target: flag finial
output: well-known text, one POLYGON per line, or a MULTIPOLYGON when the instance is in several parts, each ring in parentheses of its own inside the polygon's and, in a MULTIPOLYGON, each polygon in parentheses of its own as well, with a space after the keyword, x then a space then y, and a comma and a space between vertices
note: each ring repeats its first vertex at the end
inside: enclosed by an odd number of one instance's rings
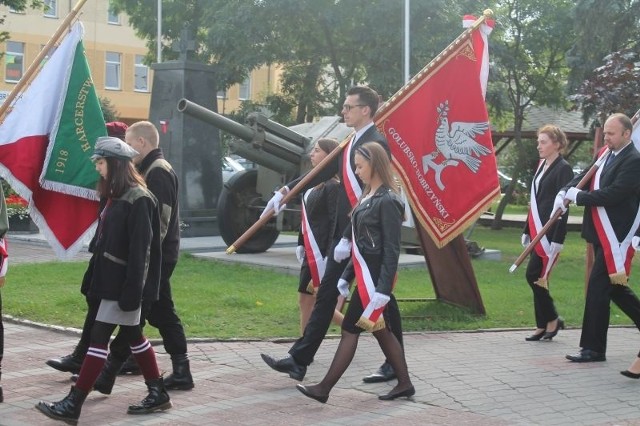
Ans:
POLYGON ((487 19, 489 19, 493 17, 493 11, 490 9, 485 9, 483 12, 483 16, 487 19))

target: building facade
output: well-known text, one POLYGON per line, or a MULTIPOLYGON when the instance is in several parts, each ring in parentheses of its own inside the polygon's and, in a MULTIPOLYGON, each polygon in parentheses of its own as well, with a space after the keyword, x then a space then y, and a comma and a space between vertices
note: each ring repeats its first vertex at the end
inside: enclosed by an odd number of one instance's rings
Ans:
MULTIPOLYGON (((85 27, 84 44, 87 57, 98 96, 109 100, 121 120, 128 123, 148 119, 152 84, 153 70, 142 62, 147 52, 144 40, 137 37, 134 30, 129 24, 126 14, 115 14, 110 11, 109 0, 87 0, 78 17, 85 27)), ((5 53, 0 70, 0 103, 16 85, 24 73, 74 6, 77 0, 44 0, 46 11, 28 9, 23 12, 16 12, 5 6, 0 6, 0 15, 5 16, 5 23, 0 29, 9 32, 10 38, 2 47, 5 53)), ((224 92, 212 93, 218 100, 218 112, 229 113, 239 108, 243 100, 263 99, 266 95, 278 90, 280 71, 276 66, 266 66, 253 71, 243 84, 236 85, 224 92)))

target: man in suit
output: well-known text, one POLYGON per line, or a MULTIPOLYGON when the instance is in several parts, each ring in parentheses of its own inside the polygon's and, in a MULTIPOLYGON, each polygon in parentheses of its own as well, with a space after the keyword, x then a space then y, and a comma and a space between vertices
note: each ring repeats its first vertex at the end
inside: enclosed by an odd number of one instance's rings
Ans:
MULTIPOLYGON (((355 86, 348 91, 342 111, 346 125, 354 129, 355 134, 349 145, 345 147, 343 153, 336 157, 334 161, 322 169, 318 174, 302 191, 315 186, 338 175, 342 184, 338 196, 336 228, 333 233, 332 247, 329 251, 325 273, 321 281, 312 313, 302 336, 294 344, 285 358, 277 359, 265 354, 261 354, 264 361, 274 370, 286 373, 295 380, 302 380, 330 325, 339 294, 337 283, 348 262, 350 254, 350 242, 344 238, 340 238, 350 222, 349 215, 361 192, 363 184, 354 172, 355 168, 354 155, 356 148, 366 142, 374 141, 380 143, 390 156, 388 144, 385 138, 376 128, 373 121, 379 102, 379 95, 367 86, 355 86)), ((397 302, 392 294, 389 305, 390 329, 402 345, 401 319, 397 302)), ((379 382, 394 379, 395 373, 387 361, 375 373, 364 378, 365 382, 379 382)), ((277 214, 282 207, 280 202, 285 194, 301 180, 302 176, 276 192, 265 208, 265 212, 273 207, 277 214)))
POLYGON ((606 360, 607 333, 609 324, 611 299, 640 329, 640 301, 627 284, 633 253, 632 240, 640 222, 640 154, 631 142, 632 122, 625 114, 613 114, 604 123, 604 140, 610 152, 600 155, 608 155, 605 161, 582 191, 574 187, 585 176, 586 170, 577 176, 557 195, 554 209, 563 207, 563 200, 567 199, 579 205, 585 206, 582 229, 582 237, 593 245, 594 255, 593 267, 589 276, 579 353, 565 357, 572 362, 594 362, 606 360))

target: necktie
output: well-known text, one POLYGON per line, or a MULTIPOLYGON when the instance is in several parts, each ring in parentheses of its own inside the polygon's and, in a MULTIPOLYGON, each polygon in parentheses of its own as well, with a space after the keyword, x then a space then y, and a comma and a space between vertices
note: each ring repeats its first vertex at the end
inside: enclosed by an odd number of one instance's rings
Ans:
POLYGON ((616 154, 612 152, 610 152, 605 162, 605 164, 603 170, 603 171, 609 168, 610 166, 614 161, 616 154))

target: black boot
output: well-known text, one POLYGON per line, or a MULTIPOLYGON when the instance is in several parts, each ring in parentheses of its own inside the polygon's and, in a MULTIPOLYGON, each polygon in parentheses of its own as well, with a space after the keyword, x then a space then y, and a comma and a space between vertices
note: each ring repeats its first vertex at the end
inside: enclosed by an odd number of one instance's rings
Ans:
POLYGON ((146 414, 171 408, 172 404, 169 395, 166 391, 162 377, 151 381, 147 381, 146 383, 149 393, 139 404, 130 405, 127 412, 129 414, 146 414))
POLYGON ((82 406, 87 396, 87 393, 73 386, 72 387, 68 395, 61 401, 51 403, 43 401, 40 401, 36 406, 37 409, 49 417, 57 420, 61 420, 73 425, 77 424, 81 411, 82 406))
POLYGON ((165 388, 169 390, 189 390, 194 388, 194 384, 190 369, 189 359, 187 354, 175 354, 171 356, 173 371, 164 381, 165 388))
POLYGON ((122 366, 120 370, 119 374, 124 375, 126 374, 137 375, 141 374, 141 371, 133 355, 129 355, 129 356, 122 366))
POLYGON ((124 362, 119 360, 114 359, 111 355, 109 355, 106 362, 101 371, 94 385, 93 389, 103 394, 111 394, 117 376, 123 366, 124 362))
POLYGON ((46 361, 46 364, 55 369, 64 372, 70 372, 74 374, 78 374, 82 365, 85 356, 88 349, 88 347, 82 343, 78 343, 78 344, 72 353, 68 355, 57 358, 53 358, 46 361))

